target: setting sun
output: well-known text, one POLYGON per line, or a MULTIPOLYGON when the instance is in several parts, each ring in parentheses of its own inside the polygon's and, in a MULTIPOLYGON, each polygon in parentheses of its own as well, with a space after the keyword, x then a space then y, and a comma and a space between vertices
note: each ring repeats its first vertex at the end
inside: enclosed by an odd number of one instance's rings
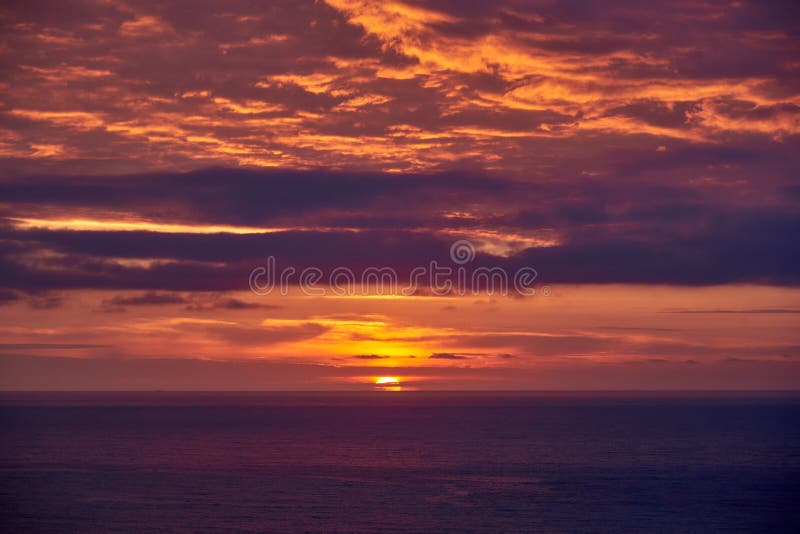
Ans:
POLYGON ((383 390, 392 391, 400 391, 401 389, 400 382, 398 377, 390 376, 384 376, 375 378, 375 384, 376 388, 383 390))
POLYGON ((379 377, 375 380, 376 385, 382 386, 386 386, 399 385, 399 381, 397 377, 383 376, 384 377, 379 377))

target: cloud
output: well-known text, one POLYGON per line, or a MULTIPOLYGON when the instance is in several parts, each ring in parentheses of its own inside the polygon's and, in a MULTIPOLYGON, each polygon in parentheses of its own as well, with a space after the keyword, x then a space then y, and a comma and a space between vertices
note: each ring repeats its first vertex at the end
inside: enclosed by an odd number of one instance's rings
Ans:
POLYGON ((46 292, 39 291, 34 288, 34 290, 27 298, 27 302, 32 309, 39 310, 51 310, 60 307, 63 303, 63 299, 60 295, 50 294, 46 292))
POLYGON ((389 358, 389 356, 373 354, 366 354, 362 355, 356 355, 351 357, 355 359, 368 360, 374 360, 385 359, 389 358))
POLYGON ((454 360, 465 360, 470 358, 464 355, 452 353, 433 353, 427 358, 431 359, 454 360))
POLYGON ((239 311, 262 309, 263 310, 272 310, 281 308, 281 306, 272 304, 260 303, 247 301, 235 298, 223 298, 215 300, 207 301, 201 298, 195 298, 193 302, 184 308, 188 311, 202 312, 218 310, 239 311))
MULTIPOLYGON (((523 226, 510 227, 488 221, 473 221, 474 226, 452 229, 437 221, 421 222, 415 229, 401 230, 365 228, 293 229, 245 235, 229 233, 177 233, 173 232, 24 229, 12 228, 0 229, 0 263, 5 274, 0 283, 8 289, 38 291, 77 288, 99 288, 156 291, 231 291, 247 289, 248 275, 253 268, 264 265, 267 256, 276 256, 276 268, 294 267, 297 273, 313 265, 329 275, 336 267, 346 267, 358 274, 368 267, 387 266, 397 271, 398 281, 406 281, 413 268, 434 262, 452 266, 448 247, 457 238, 472 238, 479 251, 467 269, 499 267, 511 276, 521 267, 533 267, 538 273, 537 283, 645 283, 681 285, 705 285, 737 283, 792 285, 800 284, 794 241, 800 227, 800 219, 787 208, 722 208, 711 205, 692 214, 654 213, 568 223, 560 228, 558 216, 538 215, 541 231, 523 226), (520 234, 550 236, 545 243, 527 242, 520 234)), ((297 275, 289 283, 298 283, 297 275)))
POLYGON ((182 304, 186 302, 186 298, 181 295, 173 293, 168 293, 149 292, 132 296, 117 296, 103 302, 104 304, 112 306, 154 306, 178 304, 182 304))
POLYGON ((138 175, 119 180, 102 177, 45 176, 0 180, 5 224, 0 226, 0 254, 11 277, 19 278, 20 288, 101 287, 150 290, 165 289, 235 290, 244 287, 233 282, 270 253, 287 265, 331 268, 341 265, 356 269, 382 264, 404 272, 433 260, 448 261, 447 248, 456 237, 472 239, 480 252, 474 264, 507 267, 532 266, 551 283, 658 283, 695 285, 729 283, 797 284, 793 239, 800 225, 797 215, 800 198, 783 192, 793 170, 780 162, 798 159, 785 148, 753 146, 677 147, 664 154, 652 149, 603 155, 591 163, 599 176, 576 179, 581 167, 532 172, 524 181, 507 176, 460 173, 410 174, 297 171, 246 171, 229 169, 138 175), (40 267, 59 272, 59 278, 38 282, 40 267), (83 222, 57 215, 78 210, 88 219, 83 222), (176 286, 151 280, 174 275, 176 286), (758 182, 741 178, 748 175, 766 177, 758 182), (699 178, 713 168, 718 176, 699 178), (754 199, 742 205, 739 194, 754 199))
POLYGON ((74 173, 125 173, 163 169, 194 169, 208 166, 310 168, 419 172, 463 168, 491 168, 523 174, 540 167, 557 168, 599 145, 604 152, 631 145, 655 147, 670 144, 719 144, 738 137, 755 137, 761 142, 780 142, 798 135, 794 65, 797 49, 791 22, 799 15, 791 3, 740 3, 732 7, 703 3, 657 3, 639 7, 626 1, 579 9, 565 1, 529 4, 504 1, 466 8, 456 2, 379 2, 355 0, 305 1, 271 5, 269 14, 245 2, 227 5, 224 14, 210 4, 187 7, 139 1, 135 13, 122 3, 83 4, 74 15, 56 18, 56 2, 42 2, 37 9, 7 8, 3 22, 9 73, 8 102, 0 121, 9 135, 3 136, 4 167, 16 174, 62 169, 74 173))
POLYGON ((29 288, 25 291, 17 291, 10 289, 0 289, 0 306, 12 305, 18 302, 26 302, 31 309, 46 311, 61 307, 65 301, 61 295, 51 293, 45 290, 38 288, 29 288))
POLYGON ((9 305, 16 302, 21 298, 16 291, 3 289, 0 292, 0 306, 9 305))

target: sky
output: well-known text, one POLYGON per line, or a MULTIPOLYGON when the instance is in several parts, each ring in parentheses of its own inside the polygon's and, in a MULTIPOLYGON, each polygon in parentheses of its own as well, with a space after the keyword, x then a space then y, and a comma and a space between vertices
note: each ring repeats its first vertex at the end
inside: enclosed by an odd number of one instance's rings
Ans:
POLYGON ((7 1, 0 12, 0 389, 179 390, 427 390, 572 390, 797 389, 800 385, 800 179, 800 6, 793 2, 617 1, 439 1, 135 2, 7 1), (372 268, 394 272, 398 288, 379 287, 376 279, 347 293, 333 291, 330 275, 340 268, 360 279, 372 268), (507 292, 488 282, 462 287, 480 269, 506 276, 507 292), (415 269, 451 268, 449 290, 415 269), (265 294, 263 281, 270 263, 288 279, 265 294), (522 292, 513 282, 521 271, 530 275, 522 292))

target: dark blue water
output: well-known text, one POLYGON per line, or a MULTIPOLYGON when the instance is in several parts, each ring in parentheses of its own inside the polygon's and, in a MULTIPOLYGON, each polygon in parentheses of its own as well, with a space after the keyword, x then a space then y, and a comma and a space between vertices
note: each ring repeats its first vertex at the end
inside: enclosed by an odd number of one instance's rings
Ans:
POLYGON ((0 397, 0 526, 4 532, 276 532, 447 531, 470 532, 619 532, 799 531, 800 523, 800 399, 782 395, 435 394, 382 392, 374 394, 5 394, 0 397))

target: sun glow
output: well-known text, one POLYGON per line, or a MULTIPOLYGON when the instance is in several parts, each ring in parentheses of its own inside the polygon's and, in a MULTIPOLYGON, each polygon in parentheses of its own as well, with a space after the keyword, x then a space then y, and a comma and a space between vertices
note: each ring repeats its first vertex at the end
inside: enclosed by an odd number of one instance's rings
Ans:
POLYGON ((398 385, 399 381, 397 377, 383 376, 385 377, 378 377, 375 381, 377 385, 398 385))
POLYGON ((376 388, 387 391, 399 391, 402 389, 398 378, 393 376, 384 376, 375 378, 375 384, 376 388))

